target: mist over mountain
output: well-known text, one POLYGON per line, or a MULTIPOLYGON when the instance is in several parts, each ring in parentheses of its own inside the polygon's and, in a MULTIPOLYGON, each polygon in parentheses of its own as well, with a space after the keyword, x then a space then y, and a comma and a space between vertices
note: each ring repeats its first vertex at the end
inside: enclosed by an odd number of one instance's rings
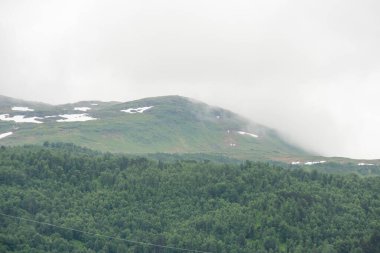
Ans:
POLYGON ((314 152, 331 156, 344 156, 360 158, 380 158, 378 146, 380 140, 379 95, 380 35, 379 1, 319 1, 311 4, 298 0, 287 2, 272 0, 263 2, 251 1, 194 1, 188 2, 168 0, 157 2, 144 0, 136 2, 115 0, 111 1, 96 0, 89 3, 83 0, 55 1, 5 1, 0 2, 0 32, 3 36, 0 42, 0 93, 8 96, 57 104, 95 99, 105 101, 129 101, 143 98, 174 94, 193 98, 234 111, 255 122, 260 122, 275 129, 292 142, 314 152))
POLYGON ((286 142, 273 130, 257 123, 252 122, 230 111, 217 107, 211 106, 199 101, 179 96, 164 96, 148 98, 127 102, 80 101, 76 103, 59 105, 55 106, 41 103, 23 101, 7 97, 0 97, 0 129, 3 136, 0 141, 3 145, 32 144, 41 144, 46 141, 51 142, 69 142, 103 151, 122 153, 144 154, 161 152, 172 153, 203 153, 220 154, 243 159, 268 160, 286 160, 308 154, 300 148, 291 145, 286 142))

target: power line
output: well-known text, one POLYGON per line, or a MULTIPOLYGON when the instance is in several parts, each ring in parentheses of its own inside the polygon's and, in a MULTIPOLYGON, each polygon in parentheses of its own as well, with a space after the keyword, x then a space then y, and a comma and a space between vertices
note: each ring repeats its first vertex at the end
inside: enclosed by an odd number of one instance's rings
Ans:
POLYGON ((0 215, 2 215, 7 217, 26 221, 35 223, 54 227, 62 229, 69 230, 82 233, 85 234, 96 237, 100 237, 122 241, 130 243, 138 244, 147 246, 156 247, 167 249, 177 250, 182 251, 188 252, 203 253, 211 253, 213 252, 194 250, 185 248, 181 248, 169 246, 160 245, 147 242, 143 242, 139 241, 125 239, 113 236, 109 236, 96 233, 93 233, 85 231, 72 228, 66 227, 61 226, 45 222, 42 222, 26 218, 0 213, 0 215))

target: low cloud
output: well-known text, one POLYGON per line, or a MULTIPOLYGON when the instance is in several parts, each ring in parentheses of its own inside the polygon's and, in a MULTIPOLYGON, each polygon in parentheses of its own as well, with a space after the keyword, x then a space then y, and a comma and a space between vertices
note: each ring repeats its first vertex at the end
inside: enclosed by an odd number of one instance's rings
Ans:
POLYGON ((380 70, 380 3, 376 1, 320 1, 312 3, 303 1, 199 1, 90 1, 4 1, 0 2, 0 69, 0 94, 56 104, 88 99, 115 100, 122 101, 150 96, 177 94, 192 97, 233 110, 255 121, 277 129, 289 140, 308 149, 324 155, 369 158, 380 158, 380 152, 376 145, 380 142, 379 94, 380 70))

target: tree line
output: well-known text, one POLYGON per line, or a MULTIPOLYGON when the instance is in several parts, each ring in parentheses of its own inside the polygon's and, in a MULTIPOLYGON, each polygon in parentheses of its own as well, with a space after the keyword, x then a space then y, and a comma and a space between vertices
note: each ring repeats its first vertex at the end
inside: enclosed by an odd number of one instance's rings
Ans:
POLYGON ((141 253, 148 252, 183 252, 179 250, 139 244, 81 233, 79 230, 97 234, 114 236, 121 239, 152 243, 158 245, 212 252, 278 252, 369 253, 380 252, 380 177, 363 178, 356 175, 336 175, 298 169, 284 169, 272 164, 247 161, 238 165, 195 160, 159 161, 146 158, 96 152, 69 144, 55 143, 41 146, 0 147, 0 213, 34 220, 41 223, 28 222, 0 215, 0 252, 108 252, 112 253, 127 252, 141 253), (76 230, 69 230, 43 224, 48 223, 76 230))

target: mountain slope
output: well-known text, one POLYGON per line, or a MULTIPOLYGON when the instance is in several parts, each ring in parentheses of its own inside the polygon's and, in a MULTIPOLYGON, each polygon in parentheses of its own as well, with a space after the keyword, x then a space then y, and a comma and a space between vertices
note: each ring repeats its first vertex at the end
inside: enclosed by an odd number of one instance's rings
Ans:
POLYGON ((380 177, 361 178, 354 175, 328 175, 314 171, 310 173, 299 170, 288 170, 264 163, 246 162, 238 165, 185 161, 168 162, 164 161, 157 162, 141 157, 128 157, 124 155, 103 154, 69 145, 46 145, 47 147, 35 146, 8 148, 0 148, 0 252, 156 252, 177 253, 186 251, 152 246, 147 243, 218 253, 285 252, 351 252, 374 253, 380 250, 380 221, 379 217, 380 203, 380 177))
POLYGON ((227 110, 202 103, 188 98, 177 96, 163 96, 143 99, 124 103, 116 102, 84 101, 73 104, 68 104, 55 106, 29 102, 0 97, 0 133, 14 133, 0 139, 0 144, 5 145, 32 144, 40 144, 45 141, 55 142, 59 141, 69 142, 103 151, 130 153, 152 153, 157 152, 180 153, 218 153, 245 159, 274 159, 307 155, 304 151, 290 145, 281 139, 273 130, 258 124, 253 123, 227 110))

